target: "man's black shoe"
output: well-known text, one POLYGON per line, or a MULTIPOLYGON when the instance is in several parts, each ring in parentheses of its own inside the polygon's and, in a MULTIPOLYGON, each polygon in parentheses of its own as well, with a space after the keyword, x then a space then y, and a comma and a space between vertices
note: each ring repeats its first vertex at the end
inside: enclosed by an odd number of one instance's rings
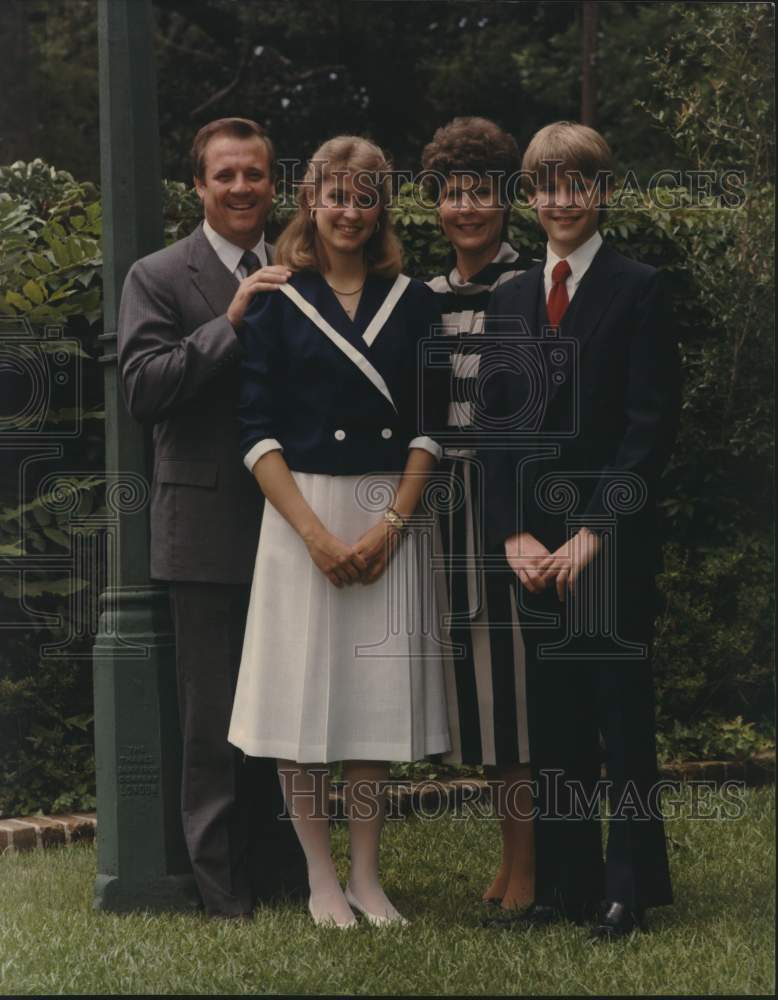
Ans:
POLYGON ((647 929, 642 910, 631 908, 618 901, 608 901, 603 906, 597 922, 590 933, 593 940, 612 940, 624 938, 637 931, 643 931, 647 929))

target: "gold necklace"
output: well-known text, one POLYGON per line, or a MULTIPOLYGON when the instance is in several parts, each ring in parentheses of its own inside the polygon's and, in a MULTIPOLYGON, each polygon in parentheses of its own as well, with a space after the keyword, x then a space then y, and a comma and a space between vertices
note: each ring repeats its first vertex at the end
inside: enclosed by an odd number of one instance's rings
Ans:
POLYGON ((355 290, 350 292, 341 291, 333 286, 331 284, 329 281, 327 282, 329 286, 336 294, 346 296, 350 296, 358 294, 364 287, 366 279, 361 286, 355 290))

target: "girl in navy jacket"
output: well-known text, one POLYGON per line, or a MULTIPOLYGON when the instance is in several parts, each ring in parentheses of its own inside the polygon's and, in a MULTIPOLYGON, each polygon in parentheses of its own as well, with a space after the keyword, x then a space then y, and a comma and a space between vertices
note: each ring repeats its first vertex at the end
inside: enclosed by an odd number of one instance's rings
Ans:
POLYGON ((389 166, 379 147, 358 137, 341 136, 327 142, 314 154, 298 196, 298 210, 277 245, 276 262, 295 272, 277 293, 257 297, 240 330, 244 349, 239 410, 243 459, 267 497, 229 738, 249 756, 275 756, 290 815, 306 856, 310 887, 309 909, 315 921, 345 927, 356 923, 352 907, 374 924, 404 921, 380 886, 377 860, 389 760, 414 760, 450 749, 444 687, 429 569, 407 529, 441 451, 427 429, 444 426, 448 402, 446 366, 433 369, 424 362, 439 317, 430 289, 400 273, 401 251, 386 210, 389 166), (327 762, 343 760, 351 849, 351 874, 344 894, 338 881, 329 848, 327 762))

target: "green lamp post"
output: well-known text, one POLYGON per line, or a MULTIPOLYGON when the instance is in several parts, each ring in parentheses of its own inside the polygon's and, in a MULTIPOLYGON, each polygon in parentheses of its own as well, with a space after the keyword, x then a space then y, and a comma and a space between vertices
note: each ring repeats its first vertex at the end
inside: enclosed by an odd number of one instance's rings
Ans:
POLYGON ((173 637, 166 588, 149 580, 148 467, 145 434, 125 410, 118 381, 116 348, 118 304, 124 279, 133 261, 163 245, 160 162, 150 0, 99 0, 99 63, 102 204, 103 208, 104 367, 106 424, 107 503, 114 519, 107 547, 108 585, 101 596, 100 619, 94 650, 95 743, 97 774, 98 862, 94 907, 117 912, 138 909, 191 909, 199 904, 182 833, 180 814, 180 739, 176 695, 173 637))

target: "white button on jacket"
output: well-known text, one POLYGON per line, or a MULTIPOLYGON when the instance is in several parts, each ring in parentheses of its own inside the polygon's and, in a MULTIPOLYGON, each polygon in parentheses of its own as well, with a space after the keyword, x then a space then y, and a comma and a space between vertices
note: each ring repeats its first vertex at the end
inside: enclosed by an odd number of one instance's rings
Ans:
POLYGON ((342 441, 347 437, 345 431, 341 429, 337 429, 334 433, 335 440, 342 441))
POLYGON ((381 432, 382 438, 389 440, 392 436, 392 430, 389 428, 384 428, 381 432))

